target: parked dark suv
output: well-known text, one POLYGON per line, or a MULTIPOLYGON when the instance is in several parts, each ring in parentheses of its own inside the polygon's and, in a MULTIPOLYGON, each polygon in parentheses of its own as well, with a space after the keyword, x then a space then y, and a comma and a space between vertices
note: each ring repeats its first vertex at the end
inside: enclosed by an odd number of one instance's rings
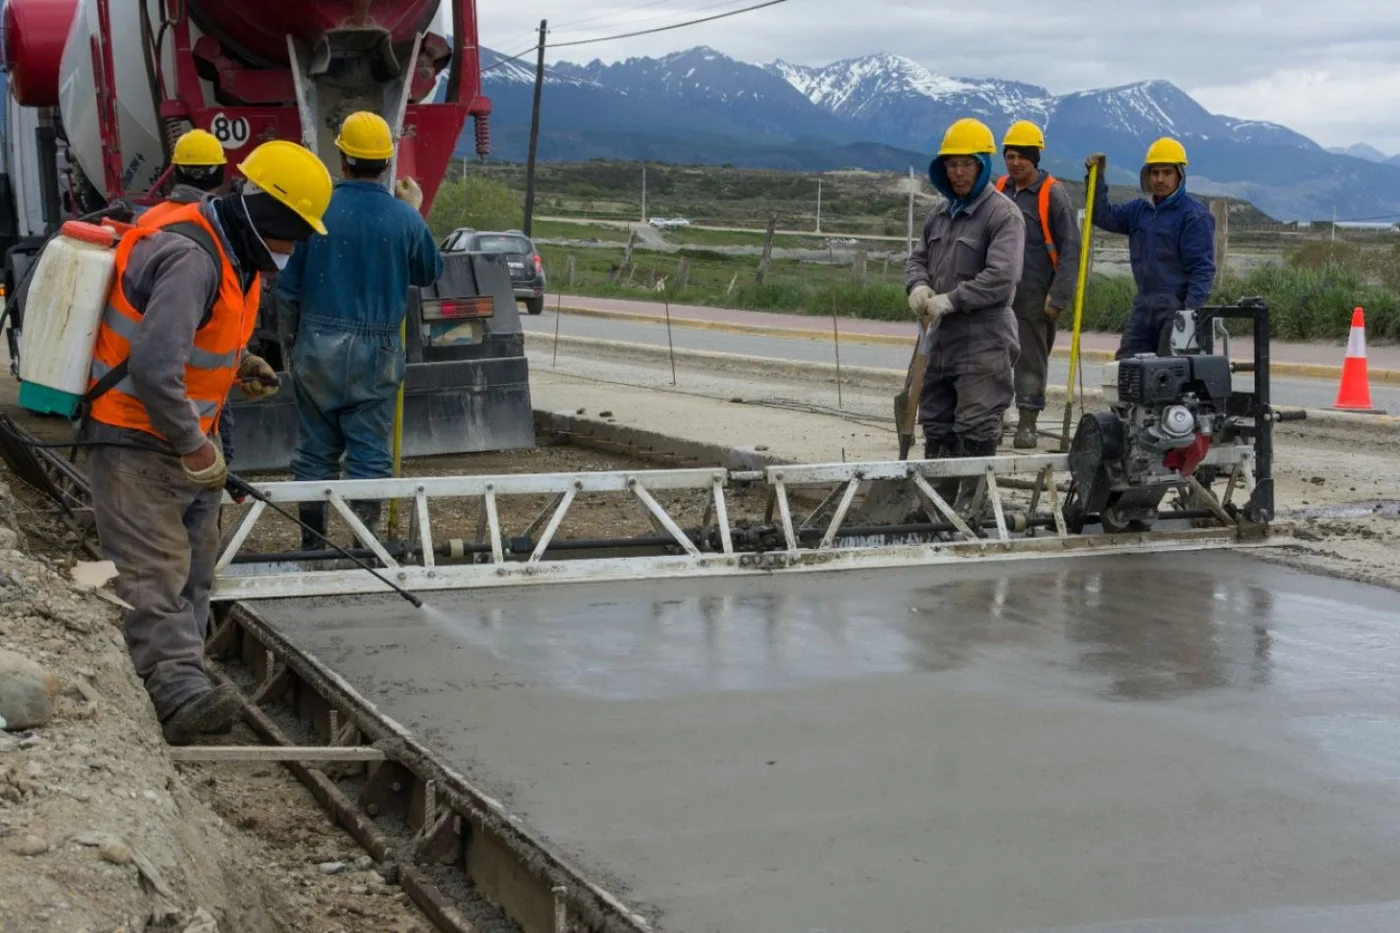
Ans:
POLYGON ((443 252, 465 252, 501 255, 507 265, 516 299, 524 302, 529 315, 539 315, 543 311, 546 280, 541 258, 530 238, 519 231, 492 232, 461 228, 445 238, 440 247, 443 252))

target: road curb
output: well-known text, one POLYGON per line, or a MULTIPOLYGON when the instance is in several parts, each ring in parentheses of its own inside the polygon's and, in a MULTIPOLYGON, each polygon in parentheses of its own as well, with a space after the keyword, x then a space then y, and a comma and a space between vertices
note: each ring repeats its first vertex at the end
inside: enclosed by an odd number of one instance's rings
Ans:
MULTIPOLYGON (((778 360, 773 358, 709 351, 676 349, 673 354, 677 363, 699 366, 714 371, 784 377, 795 381, 827 384, 836 383, 837 371, 833 364, 778 360)), ((1310 427, 1342 434, 1363 434, 1373 440, 1377 434, 1400 436, 1400 416, 1373 415, 1280 405, 1279 411, 1307 411, 1307 422, 1288 422, 1279 430, 1302 431, 1310 427)), ((557 339, 560 346, 586 352, 590 358, 606 357, 616 359, 665 363, 672 358, 666 346, 560 335, 557 339)), ((840 369, 840 381, 843 386, 895 393, 903 388, 907 372, 889 368, 843 365, 840 369)), ((553 350, 556 338, 551 334, 526 332, 526 348, 545 352, 553 350)), ((1066 391, 1061 387, 1047 387, 1047 409, 1052 411, 1065 403, 1066 391)), ((1082 399, 1095 406, 1103 403, 1102 391, 1087 378, 1082 399)))
MULTIPOLYGON (((816 329, 722 322, 673 314, 670 319, 673 326, 732 333, 827 342, 833 342, 832 334, 816 329)), ((1340 381, 1341 366, 1273 361, 1271 367, 1274 376, 1324 381, 1340 381)), ((664 318, 651 314, 562 305, 560 311, 581 316, 653 324, 664 323, 664 318)), ((898 347, 912 350, 912 337, 862 333, 841 333, 840 341, 861 345, 898 347)), ((1377 384, 1400 385, 1400 369, 1371 368, 1369 372, 1370 381, 1377 384)), ((1105 363, 1113 361, 1115 355, 1109 350, 1081 349, 1081 359, 1087 363, 1105 363)), ((1053 359, 1067 360, 1070 354, 1068 348, 1058 347, 1050 353, 1053 359)), ((1339 354, 1344 353, 1344 348, 1339 346, 1339 354)))

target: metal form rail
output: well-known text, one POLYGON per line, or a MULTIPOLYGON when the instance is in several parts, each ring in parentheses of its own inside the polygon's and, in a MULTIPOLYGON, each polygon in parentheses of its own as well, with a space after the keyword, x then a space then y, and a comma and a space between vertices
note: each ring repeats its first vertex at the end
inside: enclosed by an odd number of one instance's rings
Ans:
MULTIPOLYGON (((255 484, 259 492, 278 505, 325 501, 346 523, 359 543, 358 553, 376 560, 399 585, 417 591, 703 575, 725 575, 904 566, 965 560, 1071 556, 1075 554, 1175 550, 1230 546, 1265 533, 1266 526, 1250 523, 1233 501, 1237 493, 1248 499, 1255 490, 1254 447, 1241 444, 1211 449, 1205 461, 1229 477, 1218 501, 1190 478, 1179 479, 1182 501, 1192 496, 1208 508, 1176 516, 1211 526, 1112 534, 1074 534, 1067 528, 1059 488, 1069 471, 1069 456, 1058 454, 907 462, 903 461, 774 466, 751 472, 704 469, 439 477, 255 484), (626 494, 637 501, 653 524, 654 536, 606 542, 568 541, 556 535, 578 498, 598 494, 626 494), (853 503, 870 482, 906 483, 930 518, 930 522, 862 528, 851 521, 853 503), (371 534, 351 508, 352 501, 407 499, 410 526, 407 543, 384 543, 371 534), (476 499, 481 517, 475 541, 435 540, 431 519, 435 499, 476 499), (520 535, 510 536, 501 519, 500 502, 507 497, 544 495, 553 498, 520 535), (700 493, 709 499, 701 527, 688 529, 659 499, 676 492, 700 493), (988 516, 974 528, 936 487, 961 478, 978 483, 973 513, 988 516), (767 489, 767 507, 761 516, 736 516, 728 491, 752 483, 767 489), (1012 485, 1030 489, 1029 504, 1018 508, 1006 494, 1012 485), (816 509, 801 517, 797 507, 814 488, 821 499, 816 509), (590 556, 606 544, 608 556, 590 556)), ((219 601, 373 593, 384 585, 360 569, 329 561, 306 561, 306 555, 259 555, 245 546, 262 522, 279 520, 262 501, 254 501, 236 525, 219 558, 214 598, 219 601)))

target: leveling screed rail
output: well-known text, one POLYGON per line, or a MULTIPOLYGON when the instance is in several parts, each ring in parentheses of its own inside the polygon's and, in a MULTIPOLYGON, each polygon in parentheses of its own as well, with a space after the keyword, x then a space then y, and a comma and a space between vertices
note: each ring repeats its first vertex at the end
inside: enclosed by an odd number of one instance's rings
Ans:
MULTIPOLYGON (((724 575, 903 566, 964 560, 1070 556, 1075 554, 1204 549, 1262 540, 1268 521, 1254 521, 1234 500, 1256 494, 1255 452, 1250 445, 1214 447, 1203 461, 1227 478, 1218 501, 1191 478, 1180 477, 1178 509, 1161 515, 1187 527, 1118 534, 1073 534, 1066 525, 1060 493, 1070 468, 1068 455, 1054 454, 912 462, 900 461, 773 466, 759 472, 704 469, 435 477, 256 484, 270 503, 328 502, 350 528, 365 555, 377 561, 397 584, 415 591, 701 575, 724 575), (656 533, 645 537, 592 540, 560 540, 555 535, 578 497, 625 493, 644 507, 656 533), (850 518, 858 494, 876 480, 907 483, 925 507, 924 520, 884 526, 858 526, 850 518), (385 543, 372 536, 349 505, 354 500, 411 499, 409 540, 385 543), (433 501, 444 499, 477 499, 482 517, 475 540, 436 540, 430 521, 433 501), (509 497, 544 495, 553 499, 518 536, 510 537, 500 518, 500 501, 509 497), (948 479, 976 480, 982 520, 971 525, 937 489, 948 479), (707 509, 699 527, 686 528, 657 497, 678 492, 705 494, 707 509), (767 490, 767 505, 760 516, 736 516, 727 490, 754 485, 767 490), (797 515, 798 491, 816 489, 822 503, 803 517, 797 515), (1017 476, 1029 492, 1014 501, 1005 487, 1017 476), (1185 510, 1194 501, 1206 507, 1185 510)), ((244 550, 253 530, 269 520, 265 502, 255 501, 239 521, 217 561, 216 601, 383 592, 383 585, 358 568, 325 560, 326 552, 262 555, 244 550)))

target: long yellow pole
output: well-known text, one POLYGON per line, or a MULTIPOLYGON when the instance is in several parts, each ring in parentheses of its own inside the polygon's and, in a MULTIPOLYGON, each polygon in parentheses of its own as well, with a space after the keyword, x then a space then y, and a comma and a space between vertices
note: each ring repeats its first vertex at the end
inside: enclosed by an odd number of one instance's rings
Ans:
MULTIPOLYGON (((404 408, 406 373, 405 379, 401 381, 397 391, 394 426, 392 442, 393 474, 396 478, 401 476, 404 408)), ((390 499, 388 524, 391 538, 397 537, 397 499, 390 499)), ((406 345, 406 317, 400 328, 401 347, 406 345)))
POLYGON ((1083 223, 1074 308, 1071 350, 1065 412, 1063 420, 1060 451, 1065 452, 1069 451, 1072 410, 1080 357, 1082 320, 1088 271, 1091 259, 1093 228, 1093 216, 1100 165, 1096 163, 1090 166, 1087 184, 1085 217, 1083 223))

